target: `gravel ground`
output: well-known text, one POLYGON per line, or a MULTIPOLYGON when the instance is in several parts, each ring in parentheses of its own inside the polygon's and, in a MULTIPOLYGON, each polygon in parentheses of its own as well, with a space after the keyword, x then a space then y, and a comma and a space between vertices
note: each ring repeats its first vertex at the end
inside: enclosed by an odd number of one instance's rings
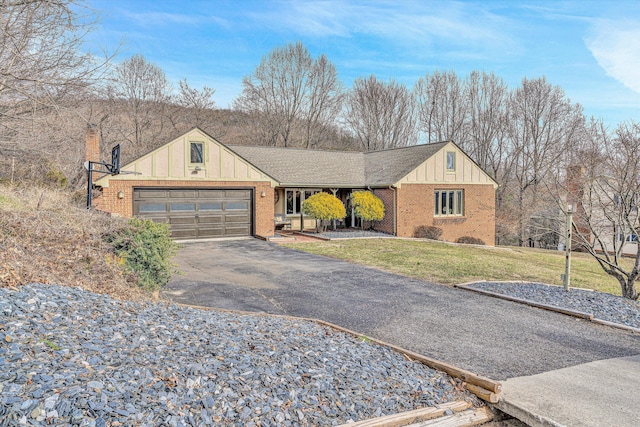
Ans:
POLYGON ((376 231, 369 230, 365 230, 347 229, 349 230, 337 231, 331 231, 329 230, 318 235, 325 238, 333 239, 342 238, 355 238, 378 237, 395 237, 389 234, 376 231))
POLYGON ((461 399, 476 400, 467 393, 459 392, 451 378, 382 347, 310 322, 267 316, 240 315, 199 310, 163 303, 143 303, 123 302, 76 288, 33 284, 14 290, 0 288, 0 426, 32 425, 127 426, 194 426, 198 425, 287 426, 333 425, 461 399))
POLYGON ((571 288, 569 292, 565 292, 563 287, 534 283, 509 283, 481 282, 470 285, 472 287, 519 298, 531 301, 593 314, 595 318, 633 327, 640 328, 640 303, 621 297, 601 292, 571 288))

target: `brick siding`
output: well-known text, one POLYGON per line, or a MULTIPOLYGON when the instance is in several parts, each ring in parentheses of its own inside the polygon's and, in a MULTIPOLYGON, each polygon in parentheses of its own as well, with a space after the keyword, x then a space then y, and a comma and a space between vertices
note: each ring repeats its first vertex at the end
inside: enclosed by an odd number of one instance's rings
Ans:
POLYGON ((394 234, 394 190, 387 188, 382 189, 373 189, 373 193, 382 200, 385 207, 385 215, 383 219, 374 223, 374 227, 376 230, 391 234, 394 234))
MULTIPOLYGON (((471 185, 459 185, 403 184, 400 188, 396 189, 397 219, 396 218, 397 235, 403 237, 412 237, 416 226, 424 225, 440 227, 443 231, 441 240, 453 242, 461 236, 471 236, 481 239, 488 245, 494 246, 495 242, 495 191, 492 185, 475 184, 471 185), (464 190, 464 215, 460 217, 434 217, 435 189, 444 190, 464 190)), ((393 189, 380 189, 375 192, 384 202, 387 214, 393 213, 393 189)), ((389 218, 375 224, 375 228, 381 231, 392 232, 393 226, 393 217, 389 214, 389 218)))
POLYGON ((133 187, 148 188, 210 188, 214 187, 227 188, 241 187, 254 189, 254 203, 253 207, 255 234, 262 236, 272 236, 274 232, 274 192, 269 182, 235 182, 213 181, 182 181, 132 180, 110 180, 109 187, 103 188, 102 195, 94 199, 94 205, 97 209, 128 218, 133 215, 133 187), (124 191, 124 198, 119 200, 117 195, 119 191, 124 191), (265 197, 260 196, 264 190, 265 197))

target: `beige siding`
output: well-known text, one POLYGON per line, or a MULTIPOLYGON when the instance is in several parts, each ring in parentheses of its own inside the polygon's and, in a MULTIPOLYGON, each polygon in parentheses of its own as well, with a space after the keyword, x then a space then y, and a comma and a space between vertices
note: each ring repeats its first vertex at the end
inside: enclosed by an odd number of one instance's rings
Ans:
POLYGON ((180 143, 174 143, 169 145, 169 156, 168 161, 171 163, 170 174, 171 177, 184 177, 186 168, 185 161, 184 153, 184 149, 181 138, 180 143))
MULTIPOLYGON (((269 181, 274 188, 276 183, 269 176, 263 173, 236 154, 205 134, 196 129, 143 156, 124 166, 122 170, 136 173, 135 179, 142 180, 168 181, 183 180, 196 182, 204 180, 236 181, 240 182, 253 181, 269 181), (203 164, 195 165, 190 163, 190 142, 200 142, 204 143, 203 164)), ((117 176, 107 176, 98 180, 97 184, 106 188, 111 180, 132 180, 132 174, 122 174, 117 176)))
POLYGON ((435 154, 410 172, 397 183, 398 188, 405 184, 492 184, 496 189, 498 185, 467 156, 453 144, 448 144, 435 154), (456 152, 456 166, 454 171, 446 171, 446 158, 447 152, 456 152))
POLYGON ((212 144, 210 148, 209 153, 209 163, 207 166, 207 172, 210 177, 221 177, 221 155, 222 147, 216 144, 212 144))
POLYGON ((222 169, 221 176, 224 178, 235 178, 235 156, 230 152, 226 150, 222 150, 222 169))
POLYGON ((164 148, 159 149, 155 156, 155 161, 156 169, 154 175, 158 177, 169 177, 169 157, 168 152, 169 152, 167 147, 162 147, 164 148))

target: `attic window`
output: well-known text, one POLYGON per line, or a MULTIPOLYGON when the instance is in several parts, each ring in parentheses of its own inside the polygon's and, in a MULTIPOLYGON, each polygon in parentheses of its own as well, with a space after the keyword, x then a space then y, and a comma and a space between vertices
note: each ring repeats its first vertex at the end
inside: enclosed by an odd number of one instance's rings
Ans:
POLYGON ((190 145, 190 163, 193 164, 202 164, 203 162, 203 143, 199 142, 191 142, 190 145))
POLYGON ((447 152, 446 155, 446 169, 448 172, 455 171, 456 167, 456 153, 454 152, 447 152))

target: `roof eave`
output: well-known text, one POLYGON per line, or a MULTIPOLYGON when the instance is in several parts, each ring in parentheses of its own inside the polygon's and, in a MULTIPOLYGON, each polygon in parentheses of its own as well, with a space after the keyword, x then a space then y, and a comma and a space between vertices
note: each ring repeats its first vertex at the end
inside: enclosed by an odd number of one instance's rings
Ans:
POLYGON ((363 188, 367 187, 367 184, 361 183, 339 183, 341 184, 333 183, 317 183, 283 182, 278 182, 277 187, 303 188, 363 188))

